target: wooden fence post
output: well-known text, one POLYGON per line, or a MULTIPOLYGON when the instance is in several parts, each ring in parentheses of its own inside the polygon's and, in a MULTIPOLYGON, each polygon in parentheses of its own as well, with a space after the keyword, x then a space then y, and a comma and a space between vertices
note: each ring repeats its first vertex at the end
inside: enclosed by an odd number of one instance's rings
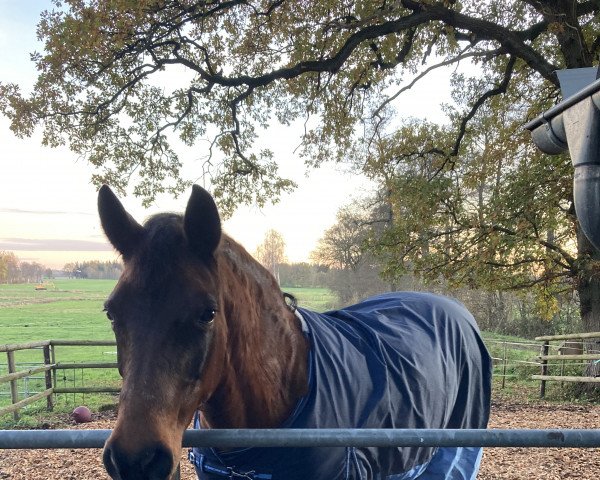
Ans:
MULTIPOLYGON (((45 373, 45 382, 46 390, 53 388, 53 384, 52 379, 53 370, 47 370, 45 373)), ((44 362, 45 366, 51 365, 50 345, 47 345, 43 347, 44 362)), ((46 397, 47 403, 47 410, 52 412, 53 408, 53 395, 49 395, 46 397)))
POLYGON ((54 344, 51 340, 50 345, 51 363, 55 366, 52 370, 52 379, 53 383, 52 387, 55 388, 57 387, 57 382, 56 361, 56 353, 54 344))
MULTIPOLYGON (((541 362, 541 375, 544 376, 548 374, 547 359, 543 358, 541 362)), ((549 341, 545 340, 543 344, 542 351, 542 355, 543 357, 547 356, 549 352, 549 341)), ((540 394, 540 398, 544 398, 545 396, 546 382, 543 378, 541 381, 540 394)))
MULTIPOLYGON (((17 379, 15 379, 10 381, 11 399, 11 403, 15 405, 18 401, 18 388, 17 379)), ((16 371, 14 356, 14 351, 9 350, 7 353, 8 372, 9 374, 17 372, 16 371)), ((18 421, 20 417, 17 409, 13 413, 13 417, 15 421, 18 421)))

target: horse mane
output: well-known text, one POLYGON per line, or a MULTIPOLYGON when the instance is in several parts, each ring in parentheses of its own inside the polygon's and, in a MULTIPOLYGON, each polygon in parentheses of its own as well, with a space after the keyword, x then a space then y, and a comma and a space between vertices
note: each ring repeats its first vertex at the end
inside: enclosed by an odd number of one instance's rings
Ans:
MULTIPOLYGON (((184 230, 182 214, 174 213, 159 213, 150 217, 145 221, 143 239, 137 253, 141 261, 135 262, 135 278, 144 279, 144 287, 150 291, 157 292, 164 283, 164 279, 175 275, 175 270, 190 260, 183 257, 188 254, 187 241, 184 230)), ((264 300, 272 296, 281 304, 285 302, 283 293, 273 275, 263 266, 240 244, 227 235, 223 233, 214 257, 216 264, 227 268, 219 268, 222 282, 231 284, 241 281, 245 288, 250 290, 249 294, 264 300)), ((210 261, 204 258, 207 267, 214 268, 210 261)), ((241 292, 238 288, 236 298, 241 292)))
MULTIPOLYGON (((274 428, 289 416, 298 399, 306 393, 307 385, 306 359, 308 347, 297 318, 286 302, 283 294, 274 276, 245 250, 243 246, 224 234, 215 253, 225 310, 224 315, 228 323, 229 360, 232 372, 236 372, 234 393, 230 388, 224 395, 232 403, 236 403, 234 397, 240 392, 246 392, 245 397, 236 399, 245 405, 245 418, 241 422, 250 428, 268 427, 274 428)), ((213 405, 224 402, 224 398, 217 392, 213 405)), ((221 428, 233 427, 237 422, 212 425, 221 428)))
POLYGON ((257 286, 267 288, 271 293, 274 289, 279 295, 283 299, 283 294, 274 276, 241 245, 226 234, 223 234, 221 241, 216 253, 217 261, 226 262, 231 268, 232 273, 239 278, 244 278, 248 281, 251 279, 255 281, 257 286))

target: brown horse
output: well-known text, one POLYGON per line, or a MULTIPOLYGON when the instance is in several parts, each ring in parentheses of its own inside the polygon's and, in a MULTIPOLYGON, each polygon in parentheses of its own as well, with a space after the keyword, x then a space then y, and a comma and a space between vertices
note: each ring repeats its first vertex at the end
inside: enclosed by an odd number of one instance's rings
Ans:
MULTIPOLYGON (((109 240, 122 255, 125 270, 104 306, 117 340, 118 364, 123 379, 117 424, 104 449, 104 464, 112 479, 130 480, 135 479, 167 480, 177 478, 183 433, 197 411, 196 428, 271 428, 290 425, 290 417, 302 415, 308 402, 316 403, 308 427, 374 427, 371 418, 382 418, 391 424, 377 423, 381 426, 429 428, 485 428, 489 406, 489 361, 471 316, 456 303, 419 294, 400 299, 384 297, 388 311, 403 313, 403 320, 388 323, 381 311, 368 306, 368 322, 355 321, 351 310, 339 311, 348 318, 330 316, 324 321, 339 324, 342 335, 321 330, 321 320, 315 320, 312 335, 307 334, 304 320, 312 319, 312 313, 303 310, 301 316, 288 306, 274 278, 239 245, 221 232, 220 217, 211 195, 195 185, 184 214, 156 214, 142 226, 134 220, 107 186, 100 188, 98 204, 102 226, 109 240), (395 390, 400 402, 386 397, 386 406, 361 407, 354 420, 339 420, 343 414, 326 410, 341 397, 341 411, 361 402, 329 390, 336 384, 355 386, 370 406, 375 395, 384 396, 395 390), (425 343, 421 353, 396 355, 385 350, 389 333, 398 325, 408 333, 403 335, 409 348, 425 343), (431 316, 434 311, 435 322, 420 331, 409 320, 431 316), (376 338, 366 330, 366 323, 385 325, 387 333, 376 338), (391 377, 410 377, 410 383, 394 389, 384 383, 391 377), (471 345, 446 348, 438 343, 454 337, 471 345), (375 351, 377 358, 368 364, 364 374, 359 368, 368 351, 375 351), (322 349, 328 366, 315 365, 315 351, 322 349), (327 399, 313 400, 316 383, 327 399), (351 360, 339 358, 337 350, 354 352, 351 360), (387 363, 389 368, 379 378, 374 367, 387 363), (332 335, 334 346, 321 346, 323 340, 332 335), (422 372, 408 373, 408 365, 416 365, 422 372), (465 371, 476 379, 471 389, 465 371), (438 399, 444 398, 448 407, 438 408, 438 399), (417 403, 416 415, 405 405, 417 403), (356 332, 348 326, 358 324, 356 332)), ((276 474, 264 464, 264 474, 248 468, 239 472, 214 450, 193 456, 199 478, 291 479, 386 478, 400 464, 385 452, 385 459, 372 450, 343 449, 335 473, 276 474), (351 463, 359 470, 364 473, 351 473, 351 463)), ((294 464, 293 473, 308 465, 314 470, 335 458, 334 449, 312 450, 294 464)), ((420 468, 434 458, 435 449, 422 449, 409 455, 412 468, 420 468)), ((288 452, 278 451, 275 463, 283 459, 289 466, 288 452)), ((252 451, 250 462, 263 458, 261 453, 252 451)), ((476 472, 480 453, 471 462, 476 472)))
POLYGON ((99 192, 99 210, 102 226, 109 240, 122 255, 125 267, 121 278, 104 306, 117 340, 119 370, 123 378, 117 425, 106 446, 104 457, 107 470, 113 478, 170 478, 178 467, 183 433, 197 409, 202 410, 204 426, 212 428, 245 427, 251 428, 276 427, 285 420, 307 388, 307 344, 296 317, 288 307, 273 277, 255 261, 240 245, 221 233, 220 219, 213 199, 205 190, 195 186, 184 215, 160 214, 149 219, 143 227, 128 214, 109 188, 104 185, 99 192))

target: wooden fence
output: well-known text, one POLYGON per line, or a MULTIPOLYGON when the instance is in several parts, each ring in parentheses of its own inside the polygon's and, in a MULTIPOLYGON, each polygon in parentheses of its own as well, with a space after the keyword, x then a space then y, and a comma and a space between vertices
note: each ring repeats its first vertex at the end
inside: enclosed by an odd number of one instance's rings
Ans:
MULTIPOLYGON (((3 351, 7 355, 8 375, 0 375, 0 384, 10 383, 11 404, 5 407, 0 407, 0 416, 10 413, 18 420, 19 410, 30 404, 46 399, 48 411, 53 409, 55 394, 78 393, 118 393, 120 388, 112 386, 87 386, 59 387, 57 381, 59 372, 78 369, 117 369, 117 362, 61 363, 57 361, 55 347, 60 346, 117 346, 114 340, 97 341, 89 340, 49 340, 20 344, 0 345, 0 355, 3 351), (43 374, 45 386, 44 390, 19 400, 17 380, 43 374), (14 353, 20 350, 41 350, 43 360, 33 367, 17 370, 14 353)), ((549 374, 550 361, 559 361, 564 365, 565 361, 581 361, 600 360, 600 352, 574 355, 566 354, 551 354, 550 348, 558 349, 558 345, 552 345, 551 342, 570 340, 600 339, 600 332, 537 337, 536 341, 544 343, 519 343, 503 341, 485 340, 490 349, 493 343, 501 344, 502 351, 493 360, 497 368, 493 375, 502 379, 502 389, 507 378, 515 375, 507 373, 507 367, 514 368, 518 366, 531 368, 540 365, 541 375, 531 375, 532 380, 541 380, 540 396, 545 396, 546 381, 575 382, 591 382, 600 384, 600 377, 571 376, 562 374, 553 376, 549 374), (510 360, 507 355, 507 348, 535 349, 536 345, 542 352, 535 361, 510 360)))
POLYGON ((13 412, 15 421, 19 419, 19 409, 46 397, 48 411, 53 409, 54 395, 68 393, 118 393, 120 388, 104 386, 89 387, 77 386, 61 388, 57 386, 57 372, 70 369, 82 369, 101 368, 112 369, 117 368, 117 362, 91 363, 57 363, 55 347, 60 346, 116 346, 116 342, 112 340, 47 340, 43 341, 15 344, 0 345, 0 353, 5 352, 7 357, 8 374, 0 376, 0 384, 10 382, 10 390, 11 404, 6 407, 0 408, 0 416, 13 412), (17 380, 41 373, 44 373, 45 381, 45 390, 19 400, 17 380), (43 354, 43 362, 38 366, 18 371, 15 359, 15 352, 22 350, 41 350, 43 354))
MULTIPOLYGON (((584 341, 592 339, 600 339, 600 332, 585 333, 545 336, 536 337, 535 340, 543 342, 541 354, 539 358, 541 361, 541 375, 532 375, 532 379, 541 381, 540 392, 540 397, 545 397, 546 381, 574 382, 589 383, 596 383, 600 384, 600 377, 579 375, 581 376, 563 375, 565 361, 596 361, 600 362, 600 350, 592 353, 570 354, 566 354, 559 352, 556 354, 550 354, 551 342, 556 341, 576 341, 583 346, 584 341), (562 361, 561 375, 550 375, 548 361, 562 361)), ((558 346, 553 346, 558 349, 558 346)), ((585 349, 581 348, 582 352, 585 349)))

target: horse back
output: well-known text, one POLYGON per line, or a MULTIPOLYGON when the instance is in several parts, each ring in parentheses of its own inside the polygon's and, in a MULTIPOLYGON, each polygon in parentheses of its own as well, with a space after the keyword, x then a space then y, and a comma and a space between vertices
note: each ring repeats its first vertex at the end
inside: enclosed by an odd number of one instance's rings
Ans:
MULTIPOLYGON (((491 386, 491 361, 474 318, 463 305, 452 299, 427 293, 399 292, 372 297, 358 304, 339 310, 317 314, 305 310, 300 311, 309 325, 312 358, 310 394, 294 422, 294 426, 309 428, 486 428, 489 417, 491 386)), ((358 452, 366 458, 363 464, 379 472, 393 474, 409 470, 427 462, 435 452, 435 448, 393 448, 389 449, 364 449, 358 452)))

